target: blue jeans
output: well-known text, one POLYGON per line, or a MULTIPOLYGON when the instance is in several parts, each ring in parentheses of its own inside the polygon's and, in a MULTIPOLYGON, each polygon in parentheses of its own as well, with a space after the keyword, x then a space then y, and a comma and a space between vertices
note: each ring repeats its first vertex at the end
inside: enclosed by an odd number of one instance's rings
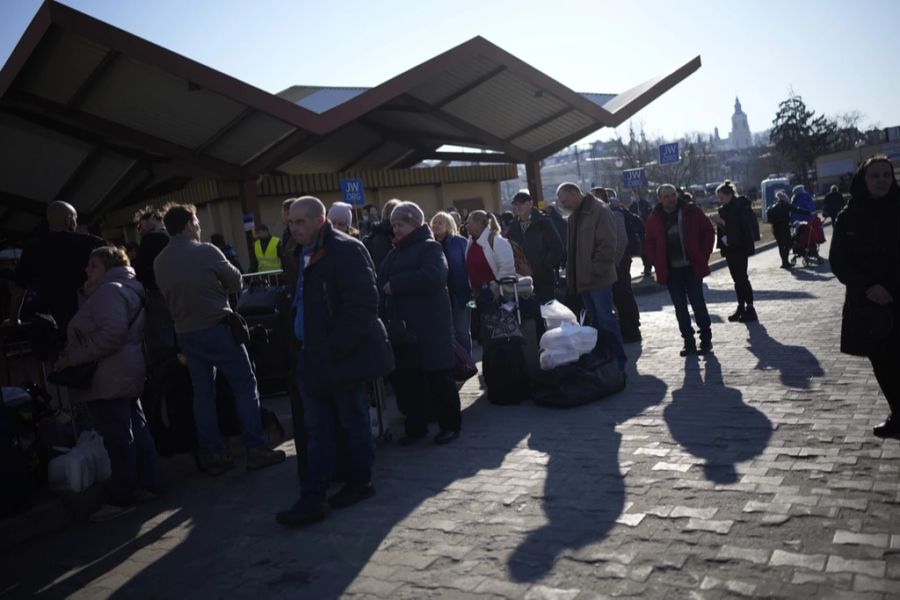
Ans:
POLYGON ((215 381, 217 369, 221 369, 234 394, 237 415, 241 423, 243 444, 248 448, 265 446, 265 439, 261 425, 259 398, 256 381, 245 346, 236 343, 228 326, 220 324, 207 329, 177 334, 182 353, 186 356, 194 393, 193 406, 199 447, 209 452, 221 453, 225 450, 218 422, 216 407, 216 388, 215 381))
POLYGON ((163 489, 158 469, 155 446, 139 400, 134 398, 89 401, 86 405, 95 429, 102 436, 111 464, 111 477, 103 484, 108 502, 121 506, 132 505, 135 488, 140 487, 154 493, 161 493, 163 489))
POLYGON ((693 339, 694 332, 687 306, 689 300, 699 330, 701 341, 711 341, 711 322, 703 293, 702 280, 697 278, 693 273, 691 267, 686 267, 670 269, 668 277, 667 287, 674 306, 681 336, 686 340, 693 339))
POLYGON ((471 309, 467 306, 460 308, 452 306, 452 314, 453 326, 455 338, 471 357, 472 349, 472 342, 470 328, 470 323, 471 309))
MULTIPOLYGON (((374 457, 374 441, 372 435, 368 404, 362 384, 348 391, 329 393, 313 392, 313 386, 308 386, 304 355, 301 350, 298 362, 298 385, 303 407, 304 426, 306 433, 306 474, 300 480, 301 496, 324 496, 335 472, 337 455, 336 448, 338 427, 344 430, 348 446, 349 468, 349 483, 370 484, 374 457)), ((309 373, 309 377, 315 377, 316 373, 309 373)), ((298 461, 302 459, 298 448, 298 461)))
POLYGON ((616 357, 618 361, 620 369, 624 369, 627 361, 623 340, 617 319, 613 312, 613 305, 612 286, 589 290, 582 293, 583 301, 586 309, 592 317, 598 331, 598 340, 607 351, 608 355, 616 357))

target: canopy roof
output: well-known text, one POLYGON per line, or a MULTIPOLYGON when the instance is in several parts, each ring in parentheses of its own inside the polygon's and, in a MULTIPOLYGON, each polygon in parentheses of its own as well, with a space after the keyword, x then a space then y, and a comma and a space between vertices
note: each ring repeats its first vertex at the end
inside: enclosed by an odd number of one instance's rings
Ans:
POLYGON ((669 74, 654 79, 621 94, 581 94, 571 90, 483 38, 476 37, 373 88, 332 88, 297 86, 273 95, 65 6, 48 0, 42 5, 0 74, 0 231, 29 232, 42 222, 46 205, 57 198, 73 203, 84 221, 96 220, 110 209, 177 189, 197 177, 247 181, 266 173, 300 174, 410 167, 429 158, 465 160, 476 162, 523 162, 541 159, 605 126, 617 126, 701 66, 699 56, 669 74), (445 146, 467 146, 477 151, 464 154, 437 151, 445 146))

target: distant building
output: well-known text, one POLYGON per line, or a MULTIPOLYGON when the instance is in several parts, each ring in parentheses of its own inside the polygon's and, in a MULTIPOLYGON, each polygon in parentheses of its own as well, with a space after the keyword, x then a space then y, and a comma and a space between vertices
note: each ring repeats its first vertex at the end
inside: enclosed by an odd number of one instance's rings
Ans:
POLYGON ((739 99, 736 96, 735 107, 735 111, 732 117, 732 130, 729 139, 731 148, 736 149, 740 149, 750 147, 753 142, 751 132, 748 123, 747 116, 742 110, 739 99))

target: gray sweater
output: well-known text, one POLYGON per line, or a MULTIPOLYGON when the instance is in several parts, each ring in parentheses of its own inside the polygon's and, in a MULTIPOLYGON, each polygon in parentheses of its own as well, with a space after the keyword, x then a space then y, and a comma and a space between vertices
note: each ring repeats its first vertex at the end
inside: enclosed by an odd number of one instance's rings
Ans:
POLYGON ((185 333, 211 328, 219 323, 231 310, 228 304, 228 294, 239 292, 241 288, 241 274, 227 259, 221 251, 213 245, 196 241, 184 234, 175 235, 154 261, 154 270, 157 284, 164 297, 174 320, 176 332, 185 333))

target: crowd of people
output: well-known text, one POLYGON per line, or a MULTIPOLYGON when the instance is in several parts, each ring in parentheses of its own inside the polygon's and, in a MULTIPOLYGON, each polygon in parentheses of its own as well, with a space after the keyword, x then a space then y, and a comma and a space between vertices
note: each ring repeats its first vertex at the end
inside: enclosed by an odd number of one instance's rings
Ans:
MULTIPOLYGON (((702 289, 716 243, 733 278, 737 307, 728 320, 745 323, 757 320, 748 268, 759 226, 748 201, 729 180, 717 188, 719 211, 707 216, 687 192, 667 183, 658 187, 655 207, 635 194, 626 209, 611 188, 593 188, 587 193, 569 181, 558 186, 555 205, 540 210, 526 190, 512 198, 512 218, 502 219, 484 210, 438 212, 429 219, 416 203, 390 199, 380 211, 366 208, 364 228, 355 226, 351 206, 338 202, 329 207, 312 195, 289 199, 281 205, 286 228, 280 239, 258 226, 253 269, 282 269, 291 304, 293 383, 301 409, 304 451, 299 451, 300 497, 276 519, 286 527, 323 519, 331 509, 353 505, 375 494, 372 478, 374 447, 365 385, 376 378, 388 378, 406 422, 400 446, 412 446, 427 438, 430 422, 438 423, 433 442, 441 446, 458 440, 462 429, 460 398, 454 377, 455 345, 470 356, 480 333, 472 327, 474 300, 495 281, 530 275, 535 299, 583 306, 598 335, 597 347, 624 372, 629 358, 626 346, 641 339, 640 316, 631 286, 631 262, 639 256, 669 293, 683 341, 682 356, 713 351, 711 320, 702 289), (347 462, 346 483, 335 495, 327 496, 339 459, 339 439, 347 462)), ((106 485, 106 502, 94 518, 102 521, 128 512, 140 495, 163 493, 154 445, 140 401, 149 366, 175 351, 190 372, 199 466, 212 476, 234 468, 218 425, 215 374, 222 372, 233 393, 249 470, 282 463, 285 453, 267 448, 260 417, 259 393, 249 355, 247 326, 232 309, 228 297, 241 291, 241 269, 221 237, 204 244, 195 208, 187 204, 145 209, 135 217, 141 240, 134 257, 94 236, 76 232, 77 211, 65 202, 53 202, 47 210, 49 232, 33 239, 22 254, 9 315, 17 321, 25 289, 35 290, 34 310, 54 316, 64 346, 53 367, 58 370, 94 363, 95 369, 88 389, 71 393, 71 401, 84 403, 110 454, 113 475, 106 485)), ((900 292, 900 193, 891 163, 882 156, 864 162, 853 181, 850 202, 837 219, 830 259, 836 276, 847 286, 841 350, 869 357, 892 414, 875 432, 876 436, 900 438, 900 345, 896 297, 900 292), (875 320, 883 326, 877 336, 871 331, 875 320)), ((769 213, 774 229, 798 210, 804 216, 816 211, 804 199, 769 213)))

